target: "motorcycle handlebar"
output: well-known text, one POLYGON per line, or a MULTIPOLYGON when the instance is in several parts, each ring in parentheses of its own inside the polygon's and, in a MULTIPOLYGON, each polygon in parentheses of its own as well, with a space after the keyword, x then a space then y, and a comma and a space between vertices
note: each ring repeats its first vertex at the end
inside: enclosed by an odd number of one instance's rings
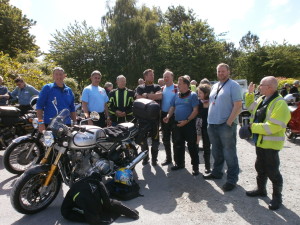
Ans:
POLYGON ((84 127, 78 126, 79 125, 74 125, 73 128, 75 131, 88 132, 86 133, 94 134, 94 132, 88 130, 84 127))

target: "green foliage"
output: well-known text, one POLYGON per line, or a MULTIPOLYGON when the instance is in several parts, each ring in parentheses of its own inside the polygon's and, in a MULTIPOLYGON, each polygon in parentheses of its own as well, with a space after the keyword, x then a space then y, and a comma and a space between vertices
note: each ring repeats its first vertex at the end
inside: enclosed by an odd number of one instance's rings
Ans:
POLYGON ((47 57, 47 60, 54 60, 57 64, 62 66, 67 72, 69 77, 72 77, 78 80, 80 88, 84 86, 86 81, 89 77, 92 71, 96 69, 101 70, 103 67, 103 63, 104 49, 102 40, 103 36, 102 32, 97 31, 93 28, 88 26, 85 21, 80 24, 76 21, 74 25, 70 25, 67 29, 62 31, 63 32, 57 31, 53 36, 54 40, 50 41, 50 45, 51 49, 47 57))
POLYGON ((284 84, 287 83, 291 85, 292 86, 294 81, 297 79, 290 78, 280 77, 276 77, 276 78, 278 82, 278 87, 279 89, 283 88, 284 84))
POLYGON ((37 23, 32 20, 27 18, 26 15, 22 15, 22 11, 19 9, 9 4, 9 0, 1 0, 0 3, 0 50, 7 54, 11 57, 15 57, 17 55, 22 52, 31 51, 37 52, 38 47, 35 43, 35 37, 29 33, 29 29, 37 23))

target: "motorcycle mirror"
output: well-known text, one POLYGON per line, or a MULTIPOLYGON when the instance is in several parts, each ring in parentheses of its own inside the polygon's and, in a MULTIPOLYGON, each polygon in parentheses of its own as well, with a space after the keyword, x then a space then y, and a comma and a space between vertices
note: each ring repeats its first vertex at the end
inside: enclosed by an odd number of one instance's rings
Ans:
POLYGON ((90 113, 90 118, 94 121, 98 121, 100 119, 100 115, 96 112, 94 111, 90 113))

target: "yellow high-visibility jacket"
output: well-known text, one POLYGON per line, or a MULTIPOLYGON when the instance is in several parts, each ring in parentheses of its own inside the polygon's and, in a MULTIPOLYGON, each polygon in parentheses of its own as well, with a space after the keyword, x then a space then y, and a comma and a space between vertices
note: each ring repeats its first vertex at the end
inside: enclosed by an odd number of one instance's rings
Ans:
POLYGON ((256 144, 257 147, 265 148, 268 149, 281 150, 284 144, 286 126, 290 119, 291 115, 289 110, 287 104, 281 95, 272 100, 267 107, 266 113, 266 117, 263 123, 253 123, 254 117, 256 112, 259 105, 263 100, 263 96, 260 97, 255 101, 254 93, 246 93, 245 99, 245 103, 247 108, 251 114, 250 120, 250 124, 252 124, 251 129, 252 133, 258 134, 258 138, 256 144))

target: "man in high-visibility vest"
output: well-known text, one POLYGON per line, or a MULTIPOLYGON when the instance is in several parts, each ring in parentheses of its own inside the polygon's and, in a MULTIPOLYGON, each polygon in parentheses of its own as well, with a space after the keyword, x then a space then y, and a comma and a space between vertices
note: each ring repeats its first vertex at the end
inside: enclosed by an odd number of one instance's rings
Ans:
POLYGON ((117 84, 117 89, 113 89, 109 94, 109 112, 112 123, 113 127, 114 126, 120 123, 126 122, 130 122, 133 118, 132 106, 134 99, 134 91, 130 90, 131 89, 126 88, 126 77, 123 75, 119 75, 116 80, 117 84))
POLYGON ((282 176, 279 170, 280 161, 279 156, 279 150, 283 148, 286 126, 291 117, 288 107, 281 95, 279 95, 277 89, 278 83, 275 77, 271 76, 267 76, 260 81, 259 89, 261 96, 255 101, 254 91, 256 86, 251 82, 248 89, 248 93, 246 93, 246 106, 251 113, 250 124, 249 128, 253 135, 252 135, 256 148, 256 154, 257 156, 255 164, 255 168, 257 172, 257 188, 252 191, 247 191, 246 195, 251 197, 260 196, 267 196, 266 187, 267 179, 269 178, 273 185, 273 190, 272 199, 268 207, 272 210, 278 209, 282 203, 282 193, 283 181, 282 176))

